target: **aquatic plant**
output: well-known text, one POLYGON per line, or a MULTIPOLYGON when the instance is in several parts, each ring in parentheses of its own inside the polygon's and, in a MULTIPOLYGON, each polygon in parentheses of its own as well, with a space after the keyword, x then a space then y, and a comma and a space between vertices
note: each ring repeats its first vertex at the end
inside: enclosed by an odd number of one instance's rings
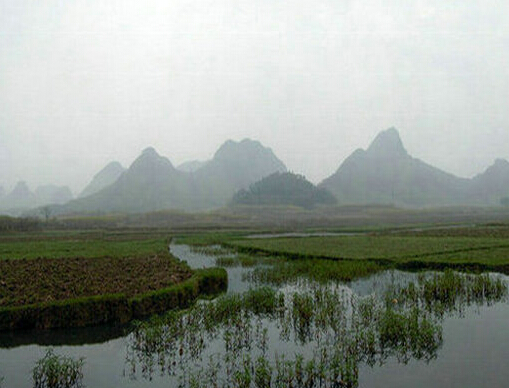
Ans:
POLYGON ((443 273, 421 274, 418 279, 417 283, 411 283, 402 287, 392 287, 387 290, 385 296, 386 304, 391 305, 395 300, 399 305, 403 304, 425 309, 437 315, 441 316, 445 313, 457 312, 461 313, 465 306, 472 304, 487 304, 499 301, 506 297, 508 292, 508 287, 506 282, 501 277, 488 274, 484 274, 476 275, 459 273, 451 270, 447 270, 443 273))
POLYGON ((371 297, 361 298, 347 293, 342 289, 316 285, 311 289, 286 295, 269 288, 251 290, 243 294, 224 295, 211 302, 201 303, 184 312, 172 312, 162 317, 139 323, 131 338, 127 357, 131 375, 135 376, 137 364, 141 364, 143 377, 150 378, 156 367, 163 373, 178 379, 180 386, 261 387, 304 387, 309 386, 326 387, 333 386, 356 387, 359 363, 365 362, 371 365, 393 355, 404 361, 408 354, 417 359, 432 359, 442 342, 440 325, 427 313, 421 313, 416 321, 412 312, 396 313, 382 301, 371 297), (279 328, 280 340, 284 342, 294 341, 298 350, 311 347, 312 351, 290 359, 270 342, 269 329, 279 328), (217 353, 218 346, 224 350, 217 353), (394 322, 399 324, 390 329, 394 322), (204 362, 208 355, 209 363, 204 362), (211 362, 213 355, 216 363, 211 362))
POLYGON ((270 266, 262 266, 252 269, 254 270, 243 275, 243 279, 258 284, 269 284, 279 286, 286 283, 293 282, 303 278, 320 282, 339 281, 349 281, 359 278, 364 277, 384 269, 385 268, 376 262, 366 261, 343 261, 312 259, 302 259, 296 260, 280 258, 279 260, 273 260, 270 266))
POLYGON ((219 267, 231 267, 238 266, 239 264, 238 260, 233 256, 219 256, 221 257, 217 257, 215 261, 215 265, 219 267))
POLYGON ((354 294, 339 282, 369 275, 383 269, 383 265, 373 261, 302 259, 239 254, 217 258, 217 264, 225 266, 256 266, 243 277, 255 284, 285 286, 281 292, 266 286, 250 290, 242 294, 223 295, 212 301, 203 301, 184 311, 173 311, 161 317, 138 323, 129 340, 127 360, 131 376, 135 376, 139 365, 144 378, 150 379, 156 370, 169 376, 180 387, 357 387, 360 363, 371 366, 384 363, 389 357, 406 364, 410 359, 429 361, 435 359, 443 341, 441 323, 445 313, 461 312, 470 304, 494 303, 507 296, 507 285, 505 281, 489 274, 479 276, 462 274, 449 270, 442 273, 427 273, 418 275, 415 281, 399 284, 396 280, 383 292, 363 297, 354 294))
POLYGON ((235 267, 239 266, 244 267, 253 267, 259 265, 269 265, 273 264, 277 261, 282 261, 282 259, 263 255, 251 255, 239 253, 235 255, 217 257, 215 262, 216 266, 223 267, 235 267))
POLYGON ((69 357, 61 356, 54 353, 53 349, 49 348, 43 358, 37 361, 32 373, 35 388, 79 388, 83 387, 83 374, 82 370, 84 363, 84 358, 80 358, 76 360, 69 357))

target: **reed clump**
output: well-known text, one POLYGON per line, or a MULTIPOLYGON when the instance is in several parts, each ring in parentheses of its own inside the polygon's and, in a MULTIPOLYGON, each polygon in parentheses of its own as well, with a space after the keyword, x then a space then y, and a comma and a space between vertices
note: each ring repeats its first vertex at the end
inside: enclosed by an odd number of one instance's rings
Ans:
POLYGON ((461 312, 465 306, 472 304, 487 304, 499 301, 506 297, 508 293, 507 283, 499 276, 488 274, 472 275, 474 274, 464 274, 450 270, 447 270, 442 273, 425 274, 421 274, 416 283, 413 282, 403 287, 394 287, 388 290, 385 296, 386 303, 391 304, 393 300, 412 306, 425 309, 439 315, 456 311, 461 312))
POLYGON ((199 303, 184 311, 174 311, 162 317, 138 323, 128 343, 128 363, 133 378, 140 367, 144 378, 149 378, 155 373, 167 374, 171 382, 182 387, 208 386, 219 387, 358 387, 359 365, 383 364, 390 357, 406 364, 410 359, 429 361, 435 359, 443 341, 441 324, 444 314, 444 308, 431 308, 434 302, 437 306, 457 306, 447 311, 458 311, 473 303, 491 303, 501 300, 507 293, 507 283, 490 275, 477 276, 448 272, 441 274, 426 274, 405 285, 389 287, 385 293, 358 297, 347 288, 333 283, 311 283, 299 290, 292 287, 283 291, 262 287, 240 294, 225 294, 212 301, 199 303))
POLYGON ((32 371, 32 375, 34 384, 34 388, 79 388, 83 387, 83 372, 84 358, 80 358, 76 360, 69 357, 61 356, 54 353, 53 349, 49 348, 46 352, 45 356, 36 362, 36 364, 32 371))

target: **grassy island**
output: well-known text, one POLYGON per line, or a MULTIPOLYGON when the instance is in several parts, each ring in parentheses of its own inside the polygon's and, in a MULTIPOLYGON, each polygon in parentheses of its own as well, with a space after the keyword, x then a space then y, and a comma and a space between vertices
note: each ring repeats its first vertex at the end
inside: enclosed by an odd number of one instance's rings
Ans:
POLYGON ((72 327, 106 323, 124 323, 134 318, 138 318, 179 307, 187 307, 201 294, 216 293, 226 288, 227 280, 225 271, 220 269, 192 271, 188 266, 170 255, 168 251, 168 238, 152 234, 112 233, 70 233, 56 236, 41 234, 29 238, 25 235, 11 235, 0 238, 0 314, 0 329, 72 327))

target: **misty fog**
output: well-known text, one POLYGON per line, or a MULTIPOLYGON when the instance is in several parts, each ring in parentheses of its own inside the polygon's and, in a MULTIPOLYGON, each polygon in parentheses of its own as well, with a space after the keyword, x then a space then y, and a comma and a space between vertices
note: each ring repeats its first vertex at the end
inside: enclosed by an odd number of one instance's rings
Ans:
POLYGON ((21 179, 34 191, 38 185, 68 185, 76 197, 100 169, 113 160, 127 168, 147 146, 153 146, 175 165, 191 160, 209 160, 226 140, 254 139, 271 148, 287 167, 317 183, 334 173, 342 161, 357 148, 366 148, 379 131, 395 125, 409 154, 464 178, 484 171, 497 157, 508 158, 509 44, 509 4, 499 1, 321 1, 317 2, 243 1, 41 1, 0 1, 0 185, 9 193, 21 179))

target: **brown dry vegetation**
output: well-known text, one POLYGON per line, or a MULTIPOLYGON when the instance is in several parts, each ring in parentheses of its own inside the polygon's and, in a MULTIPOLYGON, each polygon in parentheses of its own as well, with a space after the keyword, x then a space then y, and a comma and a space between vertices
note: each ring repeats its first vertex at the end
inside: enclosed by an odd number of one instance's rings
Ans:
POLYGON ((180 282, 192 276, 191 270, 174 259, 164 255, 154 255, 144 258, 80 258, 0 260, 0 306, 17 306, 36 303, 70 299, 88 296, 122 293, 127 296, 134 296, 150 291, 160 289, 180 282))

